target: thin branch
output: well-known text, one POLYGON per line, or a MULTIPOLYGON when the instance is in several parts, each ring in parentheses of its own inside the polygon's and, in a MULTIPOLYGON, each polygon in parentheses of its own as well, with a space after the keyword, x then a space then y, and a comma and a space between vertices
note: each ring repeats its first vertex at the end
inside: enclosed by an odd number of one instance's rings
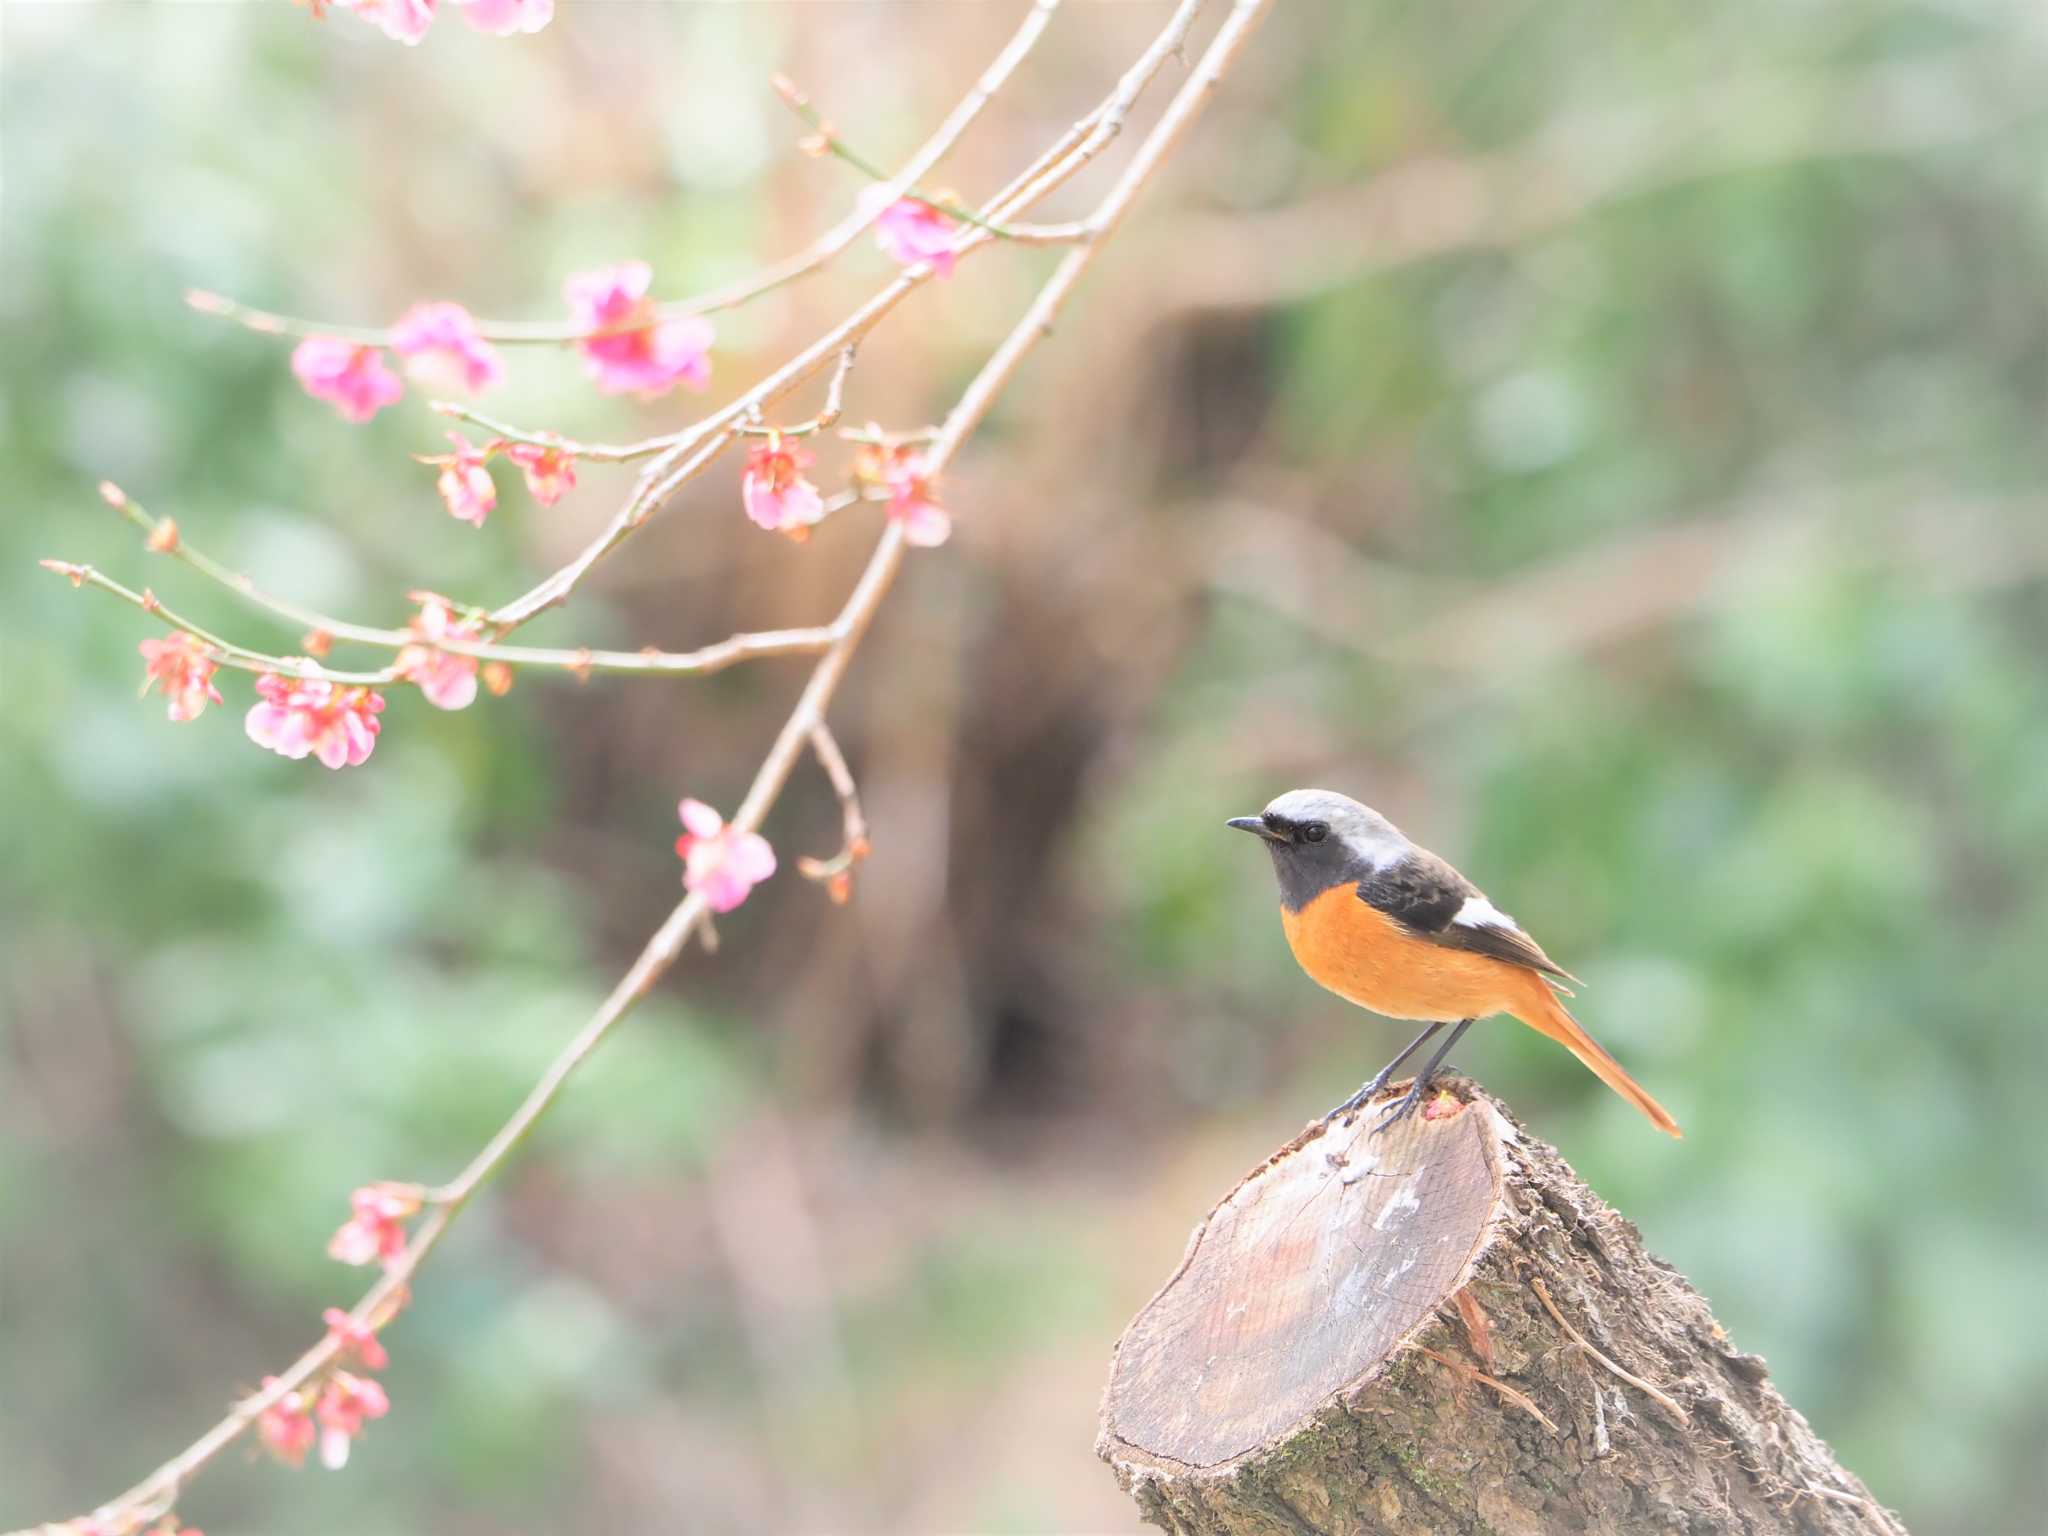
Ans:
MULTIPOLYGON (((785 76, 778 75, 774 82, 778 95, 813 131, 815 144, 869 178, 871 183, 891 184, 891 175, 845 143, 834 127, 821 116, 805 94, 785 76)), ((891 198, 877 199, 885 208, 891 201, 904 200, 916 203, 950 218, 984 229, 997 238, 1009 238, 1009 231, 1001 225, 985 220, 958 205, 944 202, 914 187, 906 187, 891 198)))
MULTIPOLYGON (((397 1259, 351 1313, 366 1321, 403 1289, 474 1193, 516 1149, 558 1097, 576 1070, 676 961, 707 908, 694 892, 675 907, 598 1010, 569 1041, 506 1122, 453 1180, 431 1193, 434 1203, 397 1259)), ((828 708, 901 565, 906 544, 902 523, 890 521, 831 628, 832 638, 762 762, 730 825, 742 832, 757 831, 807 745, 816 752, 828 708)), ((1176 95, 1126 171, 1088 222, 1097 235, 1108 233, 1204 105, 1265 9, 1269 0, 1238 0, 1193 74, 1176 95)), ((106 1508, 124 1514, 168 1509, 186 1482, 252 1425, 264 1410, 299 1388, 335 1359, 340 1345, 331 1337, 310 1350, 264 1390, 244 1399, 212 1429, 106 1508)), ((1093 244, 1074 250, 1052 275, 1012 332, 988 359, 942 427, 930 454, 933 474, 952 458, 1025 354, 1048 333, 1046 325, 1097 248, 1093 244)), ((1168 29, 1181 26, 1199 0, 1187 0, 1168 29)))
MULTIPOLYGON (((688 652, 667 652, 648 647, 637 651, 528 647, 448 636, 432 642, 435 650, 516 666, 630 676, 710 674, 747 659, 819 653, 831 642, 828 626, 740 633, 688 652)), ((151 550, 175 557, 251 605, 328 637, 396 649, 421 642, 413 631, 357 625, 265 593, 250 579, 185 542, 172 519, 155 517, 109 481, 99 487, 103 501, 146 533, 151 550)), ((227 642, 170 613, 148 591, 138 595, 91 567, 45 560, 46 567, 121 598, 220 650, 226 664, 379 687, 400 680, 395 667, 356 672, 328 669, 301 658, 276 656, 227 642)), ((835 379, 843 383, 846 361, 835 379)))
MULTIPOLYGON (((1095 211, 1085 221, 1094 239, 1068 252, 1026 312, 950 413, 926 458, 933 474, 942 469, 983 417, 1024 356, 1045 336, 1073 287, 1127 211, 1133 199, 1199 115, 1211 91, 1231 65, 1265 11, 1267 0, 1237 0, 1203 57, 1095 211)), ((1096 128, 1073 153, 1084 160, 1096 133, 1113 136, 1149 74, 1176 48, 1199 0, 1189 0, 1169 25, 1168 32, 1133 69, 1096 128)), ((1063 179, 1055 168, 1040 180, 1054 184, 1063 179)), ((1028 188, 1018 198, 1041 195, 1028 188)))
MULTIPOLYGON (((895 175, 884 182, 897 197, 924 178, 946 155, 1035 46, 1061 0, 1035 0, 1020 26, 951 114, 895 175)), ((859 205, 805 249, 778 264, 738 282, 685 299, 659 304, 656 313, 662 319, 708 314, 737 307, 819 270, 867 231, 892 199, 876 198, 870 206, 859 205)), ((328 335, 365 345, 389 345, 390 329, 340 326, 261 310, 216 294, 194 291, 185 295, 190 306, 265 334, 291 336, 328 335)), ((478 320, 482 339, 504 345, 570 344, 615 332, 560 323, 478 320)), ((641 322, 622 329, 639 329, 641 322)))
POLYGON ((1099 107, 1076 124, 1040 164, 993 200, 999 216, 1007 216, 1008 209, 1031 206, 1079 172, 1118 136, 1134 104, 1168 59, 1180 55, 1194 20, 1205 0, 1184 0, 1158 36, 1099 107))
POLYGON ((829 859, 800 858, 798 870, 806 878, 826 884, 834 902, 843 903, 849 898, 851 869, 870 853, 868 829, 853 775, 830 727, 821 720, 809 736, 813 753, 831 783, 842 810, 843 842, 840 852, 829 859))
MULTIPOLYGON (((434 401, 430 407, 438 414, 463 422, 504 441, 556 449, 574 458, 601 463, 627 462, 665 452, 675 446, 677 434, 669 433, 628 444, 598 444, 567 438, 555 432, 518 427, 456 401, 434 401)), ((736 428, 738 435, 765 435, 772 431, 789 438, 813 435, 834 425, 841 415, 844 386, 857 352, 857 344, 849 344, 842 352, 828 386, 826 401, 818 415, 804 422, 778 427, 749 422, 736 428)))
POLYGON ((857 344, 850 344, 841 351, 838 363, 830 379, 824 404, 817 414, 805 421, 789 425, 777 426, 761 421, 749 421, 737 430, 743 435, 798 437, 814 435, 835 425, 842 416, 844 387, 858 350, 857 344))
MULTIPOLYGON (((819 654, 831 645, 834 633, 830 626, 740 633, 687 653, 525 647, 444 637, 428 642, 409 635, 404 643, 428 644, 435 650, 519 666, 561 670, 580 676, 591 674, 642 676, 709 675, 744 661, 782 656, 819 654)), ((101 590, 138 608, 173 629, 186 632, 210 648, 219 664, 254 673, 271 672, 353 686, 385 687, 405 680, 395 664, 381 669, 355 671, 329 668, 310 658, 263 653, 221 638, 169 609, 147 589, 138 593, 89 565, 49 560, 40 563, 79 586, 101 590)))
POLYGON ((845 320, 780 369, 714 415, 676 435, 645 472, 626 504, 582 551, 527 592, 494 610, 489 619, 501 634, 526 623, 537 614, 566 600, 590 569, 639 528, 670 495, 705 467, 737 437, 744 422, 796 388, 835 354, 859 343, 895 306, 928 276, 928 269, 914 269, 899 276, 845 320))
POLYGON ((669 445, 669 437, 653 438, 627 444, 591 443, 565 437, 557 433, 515 426, 457 401, 435 400, 430 403, 430 409, 442 416, 477 428, 507 442, 557 449, 574 458, 595 463, 616 463, 627 462, 659 452, 669 445))
POLYGON ((330 637, 395 648, 411 643, 414 637, 407 631, 354 624, 263 592, 250 578, 187 543, 172 518, 157 518, 110 481, 100 483, 100 497, 122 517, 144 531, 151 551, 167 554, 254 605, 306 629, 322 631, 330 637))
POLYGON ((1470 1379, 1485 1385, 1503 1398, 1526 1411, 1554 1435, 1559 1433, 1558 1428, 1527 1395, 1469 1364, 1425 1346, 1416 1345, 1418 1352, 1470 1379))
POLYGON ((1665 1392, 1619 1365, 1585 1339, 1557 1308, 1541 1278, 1532 1277, 1529 1283, 1547 1311, 1577 1346, 1618 1378, 1637 1388, 1658 1403, 1682 1426, 1689 1427, 1690 1421, 1683 1408, 1665 1392))
MULTIPOLYGON (((590 569, 645 521, 673 493, 708 464, 733 439, 730 418, 759 409, 802 382, 836 346, 858 342, 907 295, 931 276, 929 268, 914 268, 902 274, 841 325, 733 405, 680 435, 674 452, 652 465, 635 496, 598 538, 560 571, 491 616, 502 632, 565 600, 590 569)), ((1198 110, 1185 85, 1155 129, 1131 167, 1083 225, 1087 240, 1068 253, 1018 329, 1012 332, 991 362, 997 368, 972 384, 926 460, 936 474, 985 413, 1016 364, 1043 331, 1093 257, 1097 241, 1114 227, 1132 197, 1198 110)), ((1028 207, 1065 182, 1117 134, 1140 93, 1183 42, 1204 0, 1183 0, 1164 30, 1121 80, 1084 132, 1069 131, 1075 142, 1065 156, 1019 188, 1014 183, 984 205, 983 212, 996 219, 1028 207)), ((1229 58, 1247 35, 1232 26, 1247 9, 1256 15, 1265 0, 1241 0, 1217 38, 1230 43, 1229 58)), ((985 232, 971 231, 954 249, 958 257, 990 243, 985 232)))
POLYGON ((88 587, 108 593, 152 616, 171 629, 184 632, 206 645, 218 664, 254 672, 274 672, 351 684, 378 681, 371 675, 326 670, 308 658, 278 657, 246 648, 213 633, 167 607, 147 588, 138 592, 109 577, 91 565, 50 559, 39 562, 43 567, 71 581, 75 588, 88 587))
MULTIPOLYGON (((501 635, 567 599, 588 572, 647 520, 671 494, 710 463, 735 436, 731 423, 770 404, 802 383, 835 349, 859 342, 904 298, 931 275, 928 267, 902 273, 832 332, 725 410, 674 436, 673 447, 650 465, 625 508, 573 560, 524 594, 499 608, 490 615, 501 635)), ((1033 168, 983 205, 982 212, 992 219, 1006 219, 1028 208, 1068 180, 1117 135, 1135 102, 1166 62, 1181 49, 1204 0, 1182 0, 1164 28, 1100 106, 1063 135, 1061 155, 1039 157, 1033 168)), ((1056 310, 1066 290, 1087 265, 1088 244, 1069 252, 1054 278, 1067 274, 1059 295, 1048 306, 1056 310)), ((955 248, 958 257, 989 243, 983 231, 971 231, 955 248)), ((1106 232, 1099 210, 1088 223, 1091 240, 1106 232)), ((982 406, 984 411, 999 385, 992 385, 982 406)))

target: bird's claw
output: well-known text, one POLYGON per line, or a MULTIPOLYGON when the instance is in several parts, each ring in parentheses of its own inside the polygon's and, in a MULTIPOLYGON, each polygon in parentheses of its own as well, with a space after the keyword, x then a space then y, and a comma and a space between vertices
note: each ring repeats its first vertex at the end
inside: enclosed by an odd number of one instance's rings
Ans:
POLYGON ((1324 1114, 1322 1121, 1327 1124, 1340 1119, 1348 1127, 1355 1119, 1358 1111, 1384 1088, 1388 1075, 1383 1072, 1365 1084, 1351 1096, 1324 1114))
POLYGON ((1415 1112, 1429 1092, 1429 1083, 1419 1080, 1392 1107, 1387 1113, 1372 1125, 1367 1133, 1369 1137, 1382 1133, 1415 1112))

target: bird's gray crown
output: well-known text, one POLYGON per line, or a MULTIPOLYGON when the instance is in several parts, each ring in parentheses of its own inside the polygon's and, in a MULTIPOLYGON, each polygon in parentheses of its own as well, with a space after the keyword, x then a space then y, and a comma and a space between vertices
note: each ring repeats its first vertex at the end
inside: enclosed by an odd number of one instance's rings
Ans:
POLYGON ((1316 821, 1329 825, 1332 841, 1340 841, 1348 851, 1377 869, 1397 860, 1411 847, 1404 835, 1378 812, 1343 794, 1328 790, 1308 788, 1289 791, 1269 802, 1260 818, 1277 831, 1289 832, 1316 821))

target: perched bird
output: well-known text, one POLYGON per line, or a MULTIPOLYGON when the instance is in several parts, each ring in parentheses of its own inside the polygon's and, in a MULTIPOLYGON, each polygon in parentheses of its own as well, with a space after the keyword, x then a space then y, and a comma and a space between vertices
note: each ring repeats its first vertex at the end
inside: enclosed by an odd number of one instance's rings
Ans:
POLYGON ((1303 788, 1279 796, 1259 816, 1234 818, 1227 825, 1259 836, 1267 843, 1279 881, 1283 928, 1296 960, 1314 981, 1354 1003, 1388 1017, 1427 1022, 1427 1027, 1389 1064, 1326 1118, 1349 1115, 1380 1092, 1400 1065, 1447 1025, 1455 1026, 1375 1132, 1414 1112, 1446 1056, 1476 1019, 1504 1012, 1564 1045, 1590 1070, 1671 1137, 1682 1135, 1676 1122, 1568 1013, 1557 996, 1574 977, 1551 961, 1538 944, 1448 862, 1414 844, 1379 813, 1339 793, 1303 788))

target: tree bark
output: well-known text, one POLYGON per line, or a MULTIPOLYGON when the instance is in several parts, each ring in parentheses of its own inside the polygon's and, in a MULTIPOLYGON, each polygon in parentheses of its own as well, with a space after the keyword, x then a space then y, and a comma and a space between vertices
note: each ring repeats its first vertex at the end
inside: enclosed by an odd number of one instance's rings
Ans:
POLYGON ((1349 1126, 1315 1124, 1245 1177, 1195 1231, 1182 1264, 1121 1337, 1103 1403, 1098 1448, 1147 1520, 1178 1536, 1621 1536, 1647 1532, 1904 1536, 1904 1530, 1769 1384, 1763 1360, 1738 1351, 1685 1278, 1644 1250, 1636 1228, 1599 1200, 1551 1148, 1525 1135, 1497 1101, 1454 1079, 1419 1114, 1372 1138, 1368 1113, 1349 1126))

